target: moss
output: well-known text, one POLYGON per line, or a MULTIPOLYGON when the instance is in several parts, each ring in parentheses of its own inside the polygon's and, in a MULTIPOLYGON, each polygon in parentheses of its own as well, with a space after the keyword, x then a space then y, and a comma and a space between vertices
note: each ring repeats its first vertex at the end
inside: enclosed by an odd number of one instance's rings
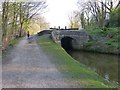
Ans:
POLYGON ((90 87, 94 88, 92 87, 104 88, 113 87, 117 87, 117 86, 112 84, 112 83, 106 81, 100 76, 95 72, 89 69, 84 65, 80 63, 74 59, 68 54, 66 52, 61 46, 53 42, 50 38, 43 36, 38 40, 38 43, 42 48, 44 52, 48 55, 49 55, 50 59, 51 59, 52 63, 54 63, 60 72, 64 74, 62 75, 67 78, 69 80, 74 80, 78 81, 78 82, 81 86, 81 83, 83 87, 90 87))

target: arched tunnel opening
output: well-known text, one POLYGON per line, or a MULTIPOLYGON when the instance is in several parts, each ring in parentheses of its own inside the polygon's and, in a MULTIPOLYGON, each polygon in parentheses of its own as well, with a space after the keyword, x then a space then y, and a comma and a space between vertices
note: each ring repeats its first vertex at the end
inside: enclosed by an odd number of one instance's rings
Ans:
POLYGON ((73 38, 69 37, 65 37, 61 39, 61 45, 66 51, 70 51, 73 50, 72 42, 73 38))

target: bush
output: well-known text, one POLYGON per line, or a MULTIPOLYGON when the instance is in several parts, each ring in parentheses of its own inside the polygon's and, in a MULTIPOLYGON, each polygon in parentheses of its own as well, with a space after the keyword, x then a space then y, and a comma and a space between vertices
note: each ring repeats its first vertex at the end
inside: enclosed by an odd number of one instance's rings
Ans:
POLYGON ((120 27, 120 8, 116 8, 118 9, 114 9, 110 14, 110 27, 120 27))

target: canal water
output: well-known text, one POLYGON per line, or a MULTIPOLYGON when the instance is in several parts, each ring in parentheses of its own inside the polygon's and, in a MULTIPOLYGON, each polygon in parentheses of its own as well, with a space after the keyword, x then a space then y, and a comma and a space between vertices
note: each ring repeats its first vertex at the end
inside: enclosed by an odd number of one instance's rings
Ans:
POLYGON ((94 53, 79 51, 67 51, 72 57, 81 63, 85 65, 96 72, 104 78, 105 80, 113 82, 118 84, 118 59, 120 59, 120 57, 116 56, 118 55, 114 55, 102 54, 94 53))

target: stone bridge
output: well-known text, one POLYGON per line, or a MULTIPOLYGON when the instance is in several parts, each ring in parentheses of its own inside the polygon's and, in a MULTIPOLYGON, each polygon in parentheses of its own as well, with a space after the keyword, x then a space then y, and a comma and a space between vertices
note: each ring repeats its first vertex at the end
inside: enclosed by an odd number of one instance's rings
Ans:
POLYGON ((79 49, 84 47, 82 46, 86 45, 84 44, 87 43, 89 39, 89 35, 86 31, 82 30, 55 30, 53 31, 52 32, 52 37, 54 41, 60 44, 61 44, 62 47, 67 50, 75 49, 79 49))

